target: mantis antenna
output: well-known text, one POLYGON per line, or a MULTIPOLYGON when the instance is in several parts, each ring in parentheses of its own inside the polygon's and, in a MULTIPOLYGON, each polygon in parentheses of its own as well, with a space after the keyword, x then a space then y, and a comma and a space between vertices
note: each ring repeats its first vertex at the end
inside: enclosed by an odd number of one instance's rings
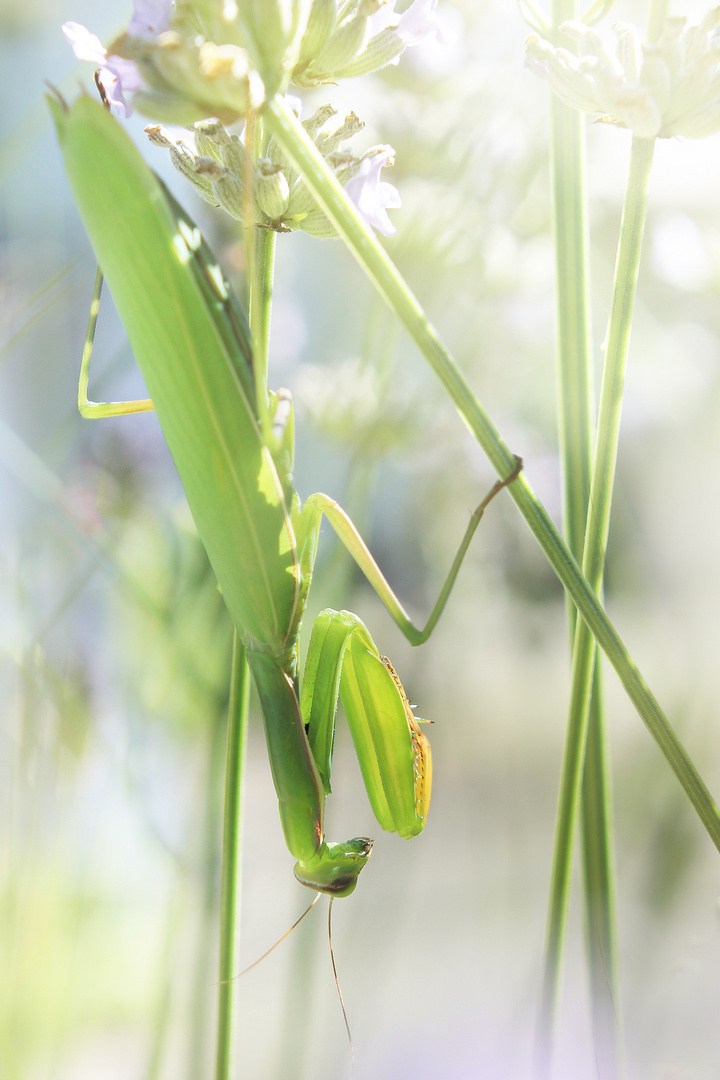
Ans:
MULTIPOLYGON (((348 1038, 350 1050, 352 1067, 354 1071, 354 1052, 352 1038, 348 1019, 337 971, 332 941, 332 910, 334 897, 330 896, 328 911, 328 942, 334 980, 348 1038)), ((309 905, 285 933, 255 961, 230 979, 221 981, 218 985, 223 985, 241 978, 247 974, 265 960, 278 946, 282 944, 305 918, 321 897, 322 893, 317 892, 309 905)))
POLYGON ((334 897, 331 895, 328 910, 328 938, 330 955, 332 966, 335 984, 343 1016, 349 1043, 351 1059, 351 1067, 354 1073, 354 1052, 352 1038, 341 988, 339 982, 332 943, 332 931, 331 924, 333 903, 334 897))
POLYGON ((270 955, 292 932, 303 920, 320 898, 321 893, 317 892, 309 905, 300 916, 282 936, 254 962, 230 979, 221 981, 219 985, 231 982, 240 978, 247 974, 256 967, 270 955))

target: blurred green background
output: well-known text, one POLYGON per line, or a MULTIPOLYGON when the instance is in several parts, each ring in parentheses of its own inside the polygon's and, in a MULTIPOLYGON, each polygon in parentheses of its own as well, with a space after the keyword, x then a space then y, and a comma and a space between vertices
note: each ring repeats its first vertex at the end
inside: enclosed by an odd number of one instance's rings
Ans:
MULTIPOLYGON (((0 836, 0 1076, 5 1080, 189 1080, 211 1076, 216 968, 216 916, 229 626, 153 415, 90 424, 75 413, 77 372, 95 265, 68 191, 43 98, 45 78, 71 97, 92 75, 76 63, 59 30, 63 20, 83 21, 105 40, 128 20, 128 4, 2 0, 0 4, 0 387, 0 836)), ((376 836, 374 856, 353 898, 335 906, 334 943, 361 1079, 527 1076, 539 979, 568 681, 563 595, 508 497, 501 497, 483 523, 447 612, 429 644, 413 653, 325 528, 310 615, 326 605, 356 609, 394 662, 420 715, 433 720, 434 800, 426 832, 411 844, 377 832, 345 730, 339 733, 328 834, 376 836)), ((547 159, 547 88, 522 67, 523 22, 508 0, 440 0, 454 44, 411 51, 379 77, 318 91, 306 100, 356 111, 368 124, 356 145, 390 142, 398 153, 392 179, 404 198, 388 247, 556 519, 561 507, 555 412, 553 267, 547 159)), ((631 355, 608 572, 608 608, 627 645, 715 794, 720 791, 718 650, 720 407, 720 139, 658 144, 631 355)), ((270 383, 291 388, 297 404, 299 493, 326 490, 349 509, 402 599, 419 618, 428 611, 471 510, 493 481, 492 472, 413 347, 383 309, 340 244, 279 236, 270 383)), ((629 1077, 707 1080, 720 1076, 720 864, 716 853, 611 673, 606 680, 617 813, 619 923, 629 1077)), ((324 914, 316 909, 293 938, 241 983, 240 1076, 258 1079, 349 1076, 349 1054, 328 958, 324 914)), ((287 928, 307 901, 284 845, 254 700, 246 804, 243 956, 249 964, 287 928)), ((597 124, 588 130, 596 352, 601 353, 629 147, 629 134, 597 124)), ((580 906, 575 888, 556 1076, 593 1078, 580 906)), ((98 399, 143 396, 143 388, 110 301, 102 308, 91 393, 98 399)), ((241 244, 148 146, 145 154, 210 234, 230 273, 241 274, 241 244)), ((643 24, 644 4, 619 2, 612 16, 643 24)), ((701 16, 700 4, 671 11, 701 16)), ((142 145, 142 119, 129 124, 142 145)))

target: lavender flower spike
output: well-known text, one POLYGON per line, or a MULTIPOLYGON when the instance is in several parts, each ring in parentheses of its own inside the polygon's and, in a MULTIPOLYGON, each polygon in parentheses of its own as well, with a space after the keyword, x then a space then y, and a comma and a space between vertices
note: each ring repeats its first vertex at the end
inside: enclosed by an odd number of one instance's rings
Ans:
POLYGON ((346 192, 361 214, 371 226, 387 237, 395 235, 397 231, 386 213, 386 208, 397 208, 402 205, 400 196, 396 188, 391 184, 380 180, 380 172, 383 166, 394 164, 394 151, 390 146, 386 145, 375 148, 363 159, 358 173, 346 183, 346 192))
POLYGON ((132 111, 124 95, 133 92, 141 84, 135 63, 115 56, 108 58, 106 50, 97 37, 79 23, 68 22, 62 25, 63 32, 78 59, 90 62, 98 68, 98 80, 114 115, 119 116, 130 116, 132 111))
MULTIPOLYGON (((68 22, 62 25, 63 32, 78 59, 92 63, 99 69, 98 78, 113 113, 119 116, 130 116, 133 109, 125 97, 141 88, 142 82, 137 66, 134 61, 124 59, 115 55, 108 56, 106 50, 98 38, 83 26, 74 22, 68 22)), ((133 36, 152 38, 168 28, 172 7, 171 0, 135 0, 133 13, 127 32, 133 36)))

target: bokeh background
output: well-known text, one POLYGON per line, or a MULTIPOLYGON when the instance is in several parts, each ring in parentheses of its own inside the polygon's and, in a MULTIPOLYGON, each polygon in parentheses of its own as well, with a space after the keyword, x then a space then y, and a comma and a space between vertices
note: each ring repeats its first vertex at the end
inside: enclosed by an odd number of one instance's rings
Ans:
MULTIPOLYGON (((0 1076, 12 1080, 184 1080, 211 1076, 217 948, 216 919, 229 626, 153 415, 91 423, 75 413, 77 372, 95 266, 66 184, 42 94, 47 79, 69 97, 92 80, 64 43, 59 24, 76 19, 107 40, 131 13, 120 0, 3 0, 0 4, 0 696, 0 1076)), ((375 835, 376 850, 353 898, 335 906, 334 945, 355 1045, 356 1078, 521 1078, 528 1074, 540 972, 556 799, 568 690, 566 619, 562 592, 508 497, 501 497, 484 521, 442 623, 424 649, 411 651, 326 528, 310 607, 352 607, 368 622, 423 716, 433 720, 434 800, 426 832, 411 844, 377 832, 345 730, 339 732, 328 826, 330 836, 375 835)), ((359 114, 368 124, 356 145, 390 142, 398 153, 392 178, 404 200, 389 248, 556 520, 561 506, 555 407, 553 266, 547 160, 547 88, 522 67, 525 24, 507 0, 439 0, 454 43, 412 51, 382 75, 306 96, 359 114)), ((658 144, 631 355, 608 570, 608 605, 614 621, 714 793, 720 791, 718 646, 720 410, 720 137, 658 144)), ((378 302, 341 244, 280 236, 270 382, 291 388, 297 405, 297 489, 332 493, 357 521, 393 585, 418 618, 428 611, 471 510, 494 479, 488 465, 412 345, 378 302)), ((622 997, 630 1078, 708 1080, 720 1076, 720 861, 613 675, 606 676, 616 807, 622 997)), ((316 909, 288 942, 241 982, 238 1075, 258 1080, 348 1077, 349 1053, 328 956, 324 913, 316 909)), ((246 805, 243 956, 249 964, 289 926, 307 902, 283 843, 257 708, 253 700, 246 805)), ((601 356, 629 147, 628 133, 594 124, 588 131, 596 355, 601 356)), ((556 1076, 594 1078, 578 880, 574 891, 556 1076)), ((98 399, 144 395, 113 305, 105 298, 91 392, 98 399)), ((146 155, 200 221, 241 286, 242 244, 148 145, 146 155)), ((646 5, 619 0, 612 17, 644 24, 646 5)), ((704 9, 689 1, 672 12, 699 17, 704 9)), ((129 126, 143 144, 140 118, 129 126)))

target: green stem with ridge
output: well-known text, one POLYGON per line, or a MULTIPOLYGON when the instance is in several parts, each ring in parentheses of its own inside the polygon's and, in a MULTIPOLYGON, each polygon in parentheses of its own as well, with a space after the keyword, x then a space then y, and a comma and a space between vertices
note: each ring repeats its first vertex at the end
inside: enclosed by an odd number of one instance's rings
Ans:
POLYGON ((253 343, 253 363, 255 375, 256 392, 258 399, 263 398, 260 415, 264 416, 267 411, 267 373, 275 262, 276 233, 270 229, 255 228, 247 231, 252 234, 251 255, 249 259, 250 287, 250 302, 249 319, 253 343))
MULTIPOLYGON (((275 266, 276 234, 273 230, 252 225, 244 229, 245 250, 247 266, 249 322, 253 344, 253 369, 258 413, 264 438, 269 441, 271 424, 268 412, 268 373, 269 345, 275 266)), ((262 120, 256 116, 248 120, 245 133, 246 157, 246 168, 244 182, 246 221, 252 221, 254 217, 252 194, 254 169, 266 146, 267 136, 262 120)))
MULTIPOLYGON (((242 813, 242 787, 247 737, 249 674, 245 648, 234 631, 227 753, 221 896, 220 982, 218 1026, 218 1045, 215 1080, 231 1080, 235 983, 232 979, 238 968, 241 870, 240 856, 242 813)), ((253 364, 258 410, 263 429, 269 426, 267 380, 275 258, 275 233, 270 230, 252 227, 245 231, 248 271, 250 324, 253 343, 253 364)), ((262 126, 256 122, 253 126, 251 143, 254 150, 263 136, 262 126)))

